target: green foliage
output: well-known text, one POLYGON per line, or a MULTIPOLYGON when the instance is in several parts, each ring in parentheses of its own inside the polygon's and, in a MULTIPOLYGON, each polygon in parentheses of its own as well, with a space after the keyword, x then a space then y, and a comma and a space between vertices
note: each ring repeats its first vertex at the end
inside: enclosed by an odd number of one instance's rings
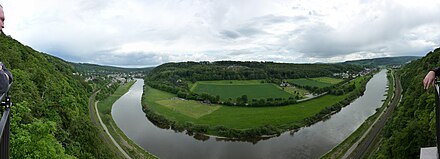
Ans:
POLYGON ((1 61, 10 69, 14 76, 14 82, 10 92, 12 100, 16 104, 12 107, 11 124, 11 158, 114 158, 114 156, 104 144, 101 138, 97 135, 99 131, 92 125, 88 112, 87 105, 88 98, 92 91, 91 87, 81 79, 72 75, 74 68, 66 62, 58 58, 42 53, 36 51, 3 34, 0 37, 0 53, 1 61))
MULTIPOLYGON (((207 93, 214 96, 219 96, 221 101, 226 101, 230 98, 235 99, 244 95, 248 95, 249 99, 274 98, 283 98, 287 99, 294 96, 282 90, 275 85, 270 83, 243 84, 226 84, 216 83, 216 81, 211 81, 207 82, 201 81, 203 82, 196 82, 194 87, 193 92, 201 94, 202 93, 207 93)), ((246 100, 245 104, 248 101, 246 100)))
POLYGON ((109 66, 103 66, 94 64, 82 63, 70 63, 75 69, 77 71, 81 73, 88 73, 101 74, 120 73, 139 73, 146 74, 154 68, 149 67, 143 68, 125 68, 109 66))
POLYGON ((335 73, 347 72, 356 73, 362 70, 362 68, 357 66, 345 64, 293 64, 285 63, 263 62, 250 62, 228 61, 218 61, 214 62, 191 62, 167 63, 154 68, 145 79, 148 85, 154 88, 175 94, 179 92, 186 92, 189 96, 190 89, 189 84, 199 81, 228 80, 264 80, 265 82, 279 84, 285 79, 307 78, 320 77, 331 77, 335 73))
POLYGON ((373 67, 382 66, 402 65, 414 60, 420 59, 422 57, 414 56, 402 56, 400 57, 388 57, 369 59, 363 59, 361 60, 347 61, 343 63, 347 64, 351 64, 356 65, 373 67))
POLYGON ((419 158, 420 150, 421 147, 427 147, 436 146, 435 141, 435 107, 434 90, 431 88, 427 91, 423 89, 422 81, 427 72, 432 68, 440 66, 440 49, 436 49, 421 59, 411 62, 399 71, 403 92, 403 98, 400 104, 393 113, 393 117, 387 123, 384 129, 381 144, 379 150, 373 156, 377 158, 419 158))
POLYGON ((327 87, 333 85, 329 83, 320 82, 312 79, 299 78, 301 79, 296 79, 288 80, 288 82, 293 84, 297 86, 306 87, 313 87, 322 88, 327 87))
MULTIPOLYGON (((178 100, 180 109, 170 104, 176 95, 152 88, 147 85, 144 86, 144 92, 142 100, 143 109, 149 119, 158 126, 162 128, 172 128, 181 131, 190 129, 198 133, 202 133, 239 138, 243 138, 258 137, 262 135, 276 135, 287 130, 297 129, 303 126, 309 125, 321 120, 330 114, 338 111, 343 107, 359 96, 363 94, 367 81, 373 76, 366 76, 355 79, 346 85, 356 84, 356 89, 345 94, 337 96, 333 95, 327 95, 311 100, 299 103, 276 107, 261 107, 257 108, 247 107, 235 107, 215 105, 201 104, 196 107, 187 107, 187 105, 193 105, 195 101, 174 99, 178 100), (207 126, 206 132, 198 132, 191 128, 200 125, 207 126), (200 113, 195 115, 181 109, 194 109, 200 113), (213 109, 202 109, 198 107, 211 107, 213 109)), ((247 96, 240 96, 238 100, 246 100, 247 96)), ((271 98, 270 101, 277 101, 271 98)))

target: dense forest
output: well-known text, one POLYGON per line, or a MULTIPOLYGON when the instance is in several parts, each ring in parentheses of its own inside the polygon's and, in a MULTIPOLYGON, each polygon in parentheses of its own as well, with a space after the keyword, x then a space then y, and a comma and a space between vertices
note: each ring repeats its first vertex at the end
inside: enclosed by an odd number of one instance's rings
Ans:
POLYGON ((95 64, 81 63, 69 63, 74 66, 75 70, 79 72, 80 73, 101 73, 105 74, 114 73, 139 73, 146 74, 153 69, 152 67, 140 68, 125 68, 109 66, 104 66, 95 64))
POLYGON ((107 148, 99 136, 98 130, 92 124, 87 107, 88 98, 93 90, 81 77, 73 75, 74 67, 67 62, 53 56, 38 52, 27 46, 23 45, 9 36, 2 34, 0 36, 0 53, 1 61, 10 69, 14 76, 14 82, 10 91, 10 95, 13 102, 11 117, 11 158, 115 158, 108 147, 107 148))
POLYGON ((345 64, 350 64, 364 66, 372 67, 383 66, 402 65, 414 60, 420 59, 422 57, 414 56, 403 56, 399 57, 388 57, 369 59, 365 59, 342 62, 345 64))
POLYGON ((184 97, 190 99, 202 100, 207 99, 215 102, 217 97, 208 97, 204 98, 203 96, 190 91, 189 84, 197 81, 216 80, 247 80, 262 79, 266 82, 280 84, 283 79, 304 78, 321 77, 325 76, 332 77, 334 73, 340 73, 345 72, 356 73, 364 69, 362 67, 346 64, 293 64, 285 63, 263 62, 257 62, 221 61, 217 61, 215 62, 191 62, 167 63, 154 68, 146 78, 145 83, 151 87, 179 95, 179 97, 184 97))
POLYGON ((436 139, 435 128, 435 103, 434 90, 432 87, 428 90, 424 90, 423 87, 422 81, 428 71, 435 67, 440 66, 440 48, 436 48, 433 52, 429 52, 426 56, 421 59, 409 63, 398 72, 400 74, 403 91, 403 98, 400 104, 393 113, 393 117, 387 123, 381 136, 382 140, 377 152, 372 156, 375 158, 419 158, 420 150, 421 147, 427 147, 436 146, 435 139, 436 139))

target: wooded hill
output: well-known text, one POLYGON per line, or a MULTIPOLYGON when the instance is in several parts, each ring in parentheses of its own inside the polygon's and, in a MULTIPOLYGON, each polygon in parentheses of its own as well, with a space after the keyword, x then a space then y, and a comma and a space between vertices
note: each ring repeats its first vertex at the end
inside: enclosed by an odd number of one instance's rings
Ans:
POLYGON ((53 56, 38 52, 29 47, 24 45, 8 36, 0 34, 0 53, 1 61, 10 69, 14 76, 14 81, 10 95, 13 102, 11 117, 11 145, 10 150, 11 154, 10 158, 115 158, 114 154, 106 146, 99 135, 98 129, 93 126, 88 111, 88 98, 91 94, 92 90, 79 76, 72 76, 74 67, 67 62, 53 56))
POLYGON ((348 71, 352 73, 356 73, 364 69, 359 66, 344 64, 293 64, 285 63, 263 62, 255 62, 223 61, 217 61, 215 62, 191 62, 167 63, 154 68, 146 79, 146 83, 152 87, 176 94, 180 91, 188 93, 189 91, 188 84, 198 81, 221 80, 247 80, 262 79, 268 82, 280 84, 282 79, 304 78, 321 77, 325 76, 332 77, 334 73, 339 73, 348 71))
POLYGON ((374 154, 374 158, 397 158, 401 159, 408 158, 419 158, 420 150, 421 147, 429 147, 436 146, 435 139, 436 139, 435 116, 435 105, 434 90, 432 87, 428 90, 424 90, 422 82, 425 76, 432 68, 440 66, 440 48, 436 48, 433 52, 429 52, 426 56, 418 60, 416 60, 406 65, 397 73, 399 73, 403 90, 403 98, 400 104, 393 113, 391 120, 387 122, 386 126, 382 133, 382 141, 378 151, 374 154))
POLYGON ((420 59, 422 57, 416 56, 403 56, 399 57, 385 57, 381 58, 365 59, 342 62, 345 64, 351 64, 356 65, 373 67, 382 66, 402 65, 414 60, 420 59))
POLYGON ((106 66, 94 64, 84 63, 75 63, 71 62, 70 64, 74 66, 75 70, 81 73, 102 73, 106 74, 111 73, 140 73, 145 74, 152 70, 153 69, 152 67, 140 68, 125 68, 110 66, 106 66))

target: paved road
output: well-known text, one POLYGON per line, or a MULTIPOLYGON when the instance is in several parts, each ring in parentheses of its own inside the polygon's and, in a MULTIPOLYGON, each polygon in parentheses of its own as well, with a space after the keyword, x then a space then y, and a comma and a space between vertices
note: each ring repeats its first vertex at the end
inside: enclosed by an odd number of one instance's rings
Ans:
POLYGON ((365 140, 358 145, 354 150, 352 153, 348 152, 348 156, 349 157, 345 156, 343 158, 347 157, 348 158, 360 159, 364 155, 367 150, 371 148, 373 142, 377 137, 380 132, 384 126, 387 120, 392 114, 393 111, 400 101, 401 95, 401 86, 400 79, 399 77, 395 77, 395 83, 396 85, 394 97, 389 107, 385 111, 373 125, 365 138, 365 140))
MULTIPOLYGON (((96 91, 98 92, 93 93, 91 97, 89 99, 89 110, 92 121, 96 127, 102 126, 102 127, 107 134, 110 138, 113 143, 121 152, 124 156, 125 158, 130 159, 132 158, 120 147, 120 146, 114 139, 110 134, 107 128, 103 122, 102 121, 98 112, 97 107, 98 102, 94 103, 94 98, 95 100, 96 94, 100 91, 96 91), (96 118, 98 118, 100 123, 100 126, 99 124, 96 120, 96 118), (97 115, 97 117, 94 116, 97 115)), ((109 146, 111 143, 105 136, 105 134, 101 131, 100 135, 109 146)))

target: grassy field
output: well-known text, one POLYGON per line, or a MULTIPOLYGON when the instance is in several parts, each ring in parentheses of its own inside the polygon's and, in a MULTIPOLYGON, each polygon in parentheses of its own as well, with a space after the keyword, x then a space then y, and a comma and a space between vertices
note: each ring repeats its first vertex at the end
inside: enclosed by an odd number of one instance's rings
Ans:
POLYGON ((320 77, 318 78, 307 78, 293 79, 289 79, 288 82, 297 85, 304 86, 308 86, 322 88, 334 85, 335 84, 342 82, 344 80, 340 79, 327 77, 320 77))
POLYGON ((174 99, 169 99, 156 101, 157 103, 170 109, 174 111, 176 111, 187 116, 198 119, 199 118, 206 115, 211 113, 219 109, 222 106, 216 105, 211 105, 207 106, 207 104, 202 104, 201 102, 192 100, 187 100, 176 98, 172 98, 174 99))
POLYGON ((220 96, 220 99, 224 101, 228 100, 230 98, 234 101, 237 97, 241 97, 243 95, 247 95, 249 99, 274 98, 288 98, 293 96, 293 95, 283 90, 275 84, 269 83, 262 83, 258 80, 247 80, 243 81, 233 80, 225 80, 221 81, 201 81, 197 82, 192 86, 191 91, 201 94, 202 93, 207 93, 216 96, 220 96))
POLYGON ((129 139, 116 125, 111 115, 111 111, 113 103, 128 91, 130 87, 134 84, 135 80, 126 84, 122 85, 110 96, 103 100, 98 103, 98 114, 99 112, 103 122, 107 127, 109 131, 109 132, 112 136, 125 151, 130 157, 135 158, 143 158, 141 159, 157 158, 149 153, 129 139))
POLYGON ((343 81, 343 79, 334 78, 328 77, 320 77, 316 78, 310 78, 313 80, 320 82, 332 84, 337 84, 343 81))
MULTIPOLYGON (((248 107, 238 107, 204 104, 196 109, 206 109, 202 107, 219 107, 219 108, 208 113, 202 110, 197 112, 203 112, 203 114, 198 114, 198 118, 193 115, 188 115, 188 113, 184 113, 180 110, 172 108, 178 107, 177 105, 169 106, 170 102, 161 102, 165 100, 170 100, 175 97, 175 95, 155 89, 147 86, 144 91, 143 102, 153 110, 158 113, 172 120, 180 122, 191 122, 195 124, 199 124, 211 126, 215 126, 222 125, 229 128, 242 129, 254 128, 266 125, 270 125, 282 127, 284 124, 299 123, 305 118, 316 114, 326 107, 339 102, 347 96, 345 95, 340 96, 328 95, 312 100, 292 105, 277 107, 260 107, 256 108, 248 107)), ((192 101, 188 100, 181 100, 180 102, 184 105, 190 105, 192 101)))
POLYGON ((289 86, 291 87, 284 87, 284 91, 285 91, 291 94, 296 95, 296 94, 299 95, 300 98, 305 98, 305 95, 310 93, 310 92, 304 89, 299 88, 294 86, 289 86))

